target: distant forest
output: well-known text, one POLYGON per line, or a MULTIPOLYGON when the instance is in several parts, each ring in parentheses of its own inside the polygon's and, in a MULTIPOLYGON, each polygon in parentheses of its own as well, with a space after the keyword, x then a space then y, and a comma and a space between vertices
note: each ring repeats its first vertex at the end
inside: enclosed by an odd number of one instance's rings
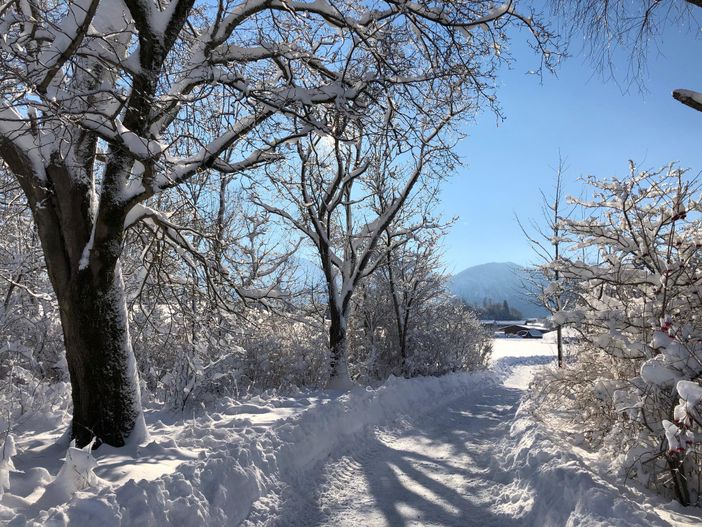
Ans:
POLYGON ((480 319, 505 320, 516 320, 524 318, 520 311, 510 306, 507 300, 503 300, 502 302, 494 302, 489 298, 484 298, 481 306, 477 306, 471 305, 470 307, 475 310, 480 319))

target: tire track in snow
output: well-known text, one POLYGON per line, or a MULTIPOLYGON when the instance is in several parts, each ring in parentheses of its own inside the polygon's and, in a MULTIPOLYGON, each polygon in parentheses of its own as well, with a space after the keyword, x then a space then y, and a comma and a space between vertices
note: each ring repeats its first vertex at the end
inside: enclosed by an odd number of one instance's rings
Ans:
POLYGON ((266 525, 334 527, 505 526, 643 526, 672 525, 662 519, 650 505, 639 505, 629 490, 603 480, 561 444, 558 438, 546 432, 519 411, 522 396, 535 367, 548 361, 549 356, 516 358, 502 365, 504 384, 487 384, 481 392, 471 393, 438 406, 433 412, 412 418, 405 416, 393 424, 370 431, 366 437, 349 446, 345 454, 329 460, 317 473, 317 478, 295 489, 296 504, 266 525))
POLYGON ((316 504, 298 524, 328 526, 390 525, 394 526, 467 525, 523 525, 521 512, 531 500, 528 489, 521 489, 497 458, 499 441, 509 434, 509 425, 518 405, 521 391, 497 386, 497 393, 493 390, 459 399, 441 408, 437 412, 401 426, 379 430, 368 440, 368 449, 361 453, 332 463, 323 471, 316 504), (502 507, 494 508, 495 500, 502 497, 502 507))
POLYGON ((670 525, 649 502, 637 504, 637 493, 600 477, 553 432, 535 422, 519 405, 535 368, 552 361, 552 356, 518 350, 521 356, 501 354, 494 367, 502 385, 490 377, 476 378, 476 388, 448 401, 434 400, 429 403, 430 411, 410 416, 412 405, 398 413, 394 422, 384 421, 348 438, 328 453, 328 457, 294 475, 279 480, 280 485, 257 502, 244 526, 326 527, 419 526, 602 526, 657 526, 670 525))

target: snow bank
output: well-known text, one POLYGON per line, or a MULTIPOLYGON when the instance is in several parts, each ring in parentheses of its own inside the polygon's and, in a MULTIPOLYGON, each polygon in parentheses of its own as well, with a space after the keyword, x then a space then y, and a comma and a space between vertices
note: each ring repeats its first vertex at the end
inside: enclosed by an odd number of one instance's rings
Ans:
MULTIPOLYGON (((93 460, 90 452, 70 448, 63 469, 47 461, 65 454, 65 445, 35 447, 32 439, 18 438, 18 449, 8 448, 5 492, 0 498, 0 522, 11 526, 64 525, 138 526, 253 525, 292 517, 313 497, 316 485, 326 463, 367 447, 376 430, 400 420, 407 426, 441 417, 450 402, 470 416, 487 416, 495 429, 492 436, 476 436, 479 445, 489 444, 489 461, 480 477, 498 483, 490 497, 490 507, 503 517, 513 518, 520 525, 682 525, 683 512, 667 511, 677 521, 661 520, 661 505, 623 484, 616 484, 598 464, 597 455, 572 446, 558 430, 534 419, 528 398, 514 416, 514 400, 529 383, 534 369, 554 360, 553 345, 542 341, 516 341, 497 346, 493 371, 411 379, 392 378, 376 389, 357 387, 346 393, 305 391, 289 397, 270 394, 253 397, 245 401, 224 400, 201 410, 190 419, 162 412, 146 413, 153 441, 132 452, 101 447, 93 460), (496 400, 508 419, 494 421, 496 400), (67 477, 67 467, 74 467, 80 477, 67 477)), ((699 389, 686 385, 683 390, 695 402, 699 389)))
MULTIPOLYGON (((671 524, 661 518, 660 511, 654 507, 650 497, 641 494, 635 489, 614 483, 597 472, 597 462, 584 451, 580 451, 556 432, 535 420, 530 409, 530 401, 521 404, 510 430, 511 441, 504 444, 504 469, 528 487, 530 498, 522 506, 529 511, 522 519, 524 525, 555 526, 595 526, 608 527, 614 525, 639 526, 662 526, 671 524)), ((526 494, 515 492, 515 497, 526 494)))
MULTIPOLYGON (((499 443, 497 457, 502 471, 511 475, 518 484, 508 496, 495 496, 495 507, 512 510, 522 525, 545 526, 595 526, 608 527, 614 525, 641 526, 676 525, 699 525, 699 509, 680 511, 676 503, 669 504, 622 481, 619 476, 610 474, 611 460, 603 459, 599 452, 589 452, 572 444, 572 439, 564 430, 569 428, 557 414, 552 416, 546 424, 534 416, 536 400, 527 397, 520 404, 510 426, 509 437, 499 443)), ((532 375, 539 365, 555 364, 555 343, 546 340, 520 341, 510 339, 504 342, 496 341, 493 368, 502 378, 505 386, 526 389, 533 380, 532 375)), ((687 385, 683 387, 683 393, 691 392, 691 400, 699 393, 697 389, 687 385)))
MULTIPOLYGON (((144 526, 237 525, 249 515, 253 503, 269 493, 273 496, 267 506, 270 513, 276 508, 274 489, 298 484, 306 479, 330 456, 347 448, 371 428, 395 420, 402 414, 421 415, 446 402, 496 383, 495 376, 486 372, 474 374, 453 374, 438 378, 392 379, 377 389, 357 387, 345 394, 327 392, 304 395, 277 402, 256 398, 246 405, 234 404, 220 408, 220 412, 203 412, 191 421, 165 425, 160 422, 153 426, 153 436, 158 438, 163 430, 178 439, 169 446, 189 451, 199 458, 184 462, 171 471, 149 480, 120 479, 114 472, 95 469, 103 479, 85 482, 69 500, 40 511, 42 500, 32 504, 26 499, 5 500, 0 508, 0 522, 14 519, 9 525, 67 525, 144 526)), ((108 464, 126 470, 108 456, 100 461, 100 465, 108 464)), ((86 458, 84 469, 91 473, 93 467, 86 458)), ((142 463, 150 445, 140 453, 142 463)))

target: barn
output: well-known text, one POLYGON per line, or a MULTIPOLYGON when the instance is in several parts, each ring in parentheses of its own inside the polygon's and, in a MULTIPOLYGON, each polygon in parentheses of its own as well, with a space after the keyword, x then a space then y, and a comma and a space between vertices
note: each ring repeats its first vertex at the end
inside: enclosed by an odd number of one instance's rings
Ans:
POLYGON ((521 325, 517 324, 513 324, 501 327, 500 327, 498 331, 503 333, 506 335, 512 335, 519 336, 525 338, 542 338, 545 330, 541 328, 536 328, 532 326, 521 325))

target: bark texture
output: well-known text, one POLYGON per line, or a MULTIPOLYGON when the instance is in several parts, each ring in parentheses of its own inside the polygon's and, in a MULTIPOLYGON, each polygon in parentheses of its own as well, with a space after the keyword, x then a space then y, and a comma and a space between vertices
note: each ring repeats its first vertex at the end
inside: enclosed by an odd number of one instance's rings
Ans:
POLYGON ((348 369, 348 350, 347 331, 345 319, 339 316, 332 316, 329 337, 331 358, 330 361, 330 378, 327 387, 331 389, 346 389, 351 385, 351 381, 348 369))
MULTIPOLYGON (((59 300, 60 310, 72 388, 73 411, 72 434, 78 445, 85 445, 96 437, 96 445, 106 443, 115 446, 123 446, 135 430, 140 436, 142 415, 138 378, 133 351, 131 345, 119 265, 115 271, 113 280, 102 283, 96 283, 86 277, 78 277, 59 300)), ((133 441, 142 437, 131 437, 133 441)))
POLYGON ((31 162, 10 142, 0 141, 0 154, 21 184, 33 214, 43 251, 49 277, 58 301, 71 384, 74 410, 71 433, 78 446, 84 446, 94 439, 96 447, 103 442, 115 446, 123 446, 128 439, 141 440, 145 434, 137 373, 130 338, 119 258, 121 254, 124 231, 124 207, 116 203, 112 206, 106 204, 97 212, 97 196, 93 185, 91 157, 92 141, 79 135, 75 152, 88 152, 83 159, 78 155, 71 167, 57 155, 46 168, 46 181, 36 185, 31 162))

